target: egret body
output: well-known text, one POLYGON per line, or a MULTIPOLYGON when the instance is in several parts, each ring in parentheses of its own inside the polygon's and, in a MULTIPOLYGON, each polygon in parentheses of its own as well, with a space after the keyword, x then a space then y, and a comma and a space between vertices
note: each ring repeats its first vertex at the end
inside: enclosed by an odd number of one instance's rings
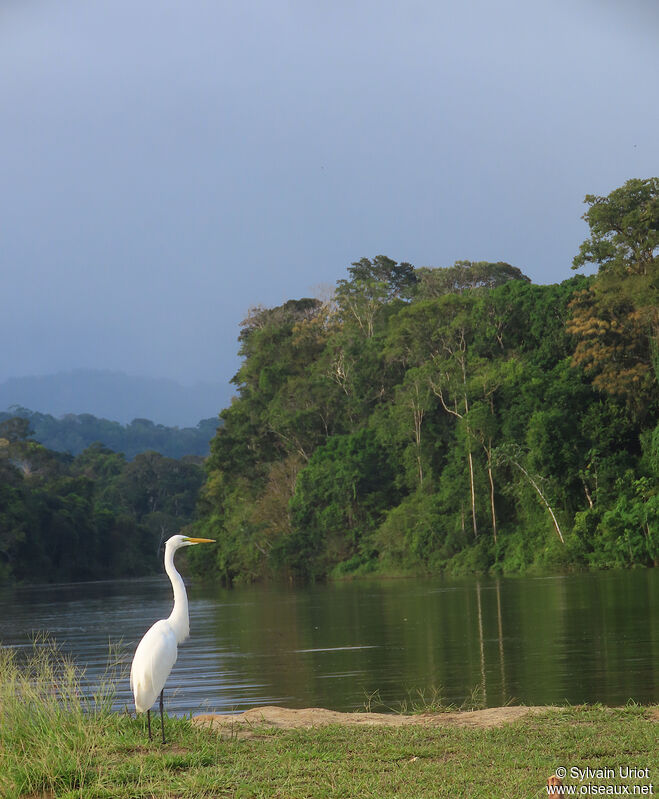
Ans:
POLYGON ((174 564, 174 554, 179 548, 206 542, 215 542, 211 539, 193 538, 181 535, 175 535, 166 541, 164 561, 165 570, 172 584, 174 596, 174 604, 170 617, 155 622, 142 638, 135 652, 130 673, 130 684, 134 697, 137 713, 147 712, 149 739, 151 737, 150 709, 160 694, 160 707, 162 738, 164 744, 163 693, 165 683, 177 658, 177 646, 189 637, 188 601, 184 583, 174 564))

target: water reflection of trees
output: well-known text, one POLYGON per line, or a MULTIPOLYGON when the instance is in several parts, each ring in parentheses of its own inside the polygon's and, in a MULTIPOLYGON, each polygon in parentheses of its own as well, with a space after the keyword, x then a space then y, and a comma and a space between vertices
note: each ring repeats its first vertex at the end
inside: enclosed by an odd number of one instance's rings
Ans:
POLYGON ((628 574, 516 579, 497 578, 448 582, 400 581, 344 584, 303 589, 251 588, 233 592, 234 603, 218 616, 218 629, 242 654, 237 665, 246 680, 262 684, 271 695, 292 706, 322 705, 338 709, 362 708, 367 696, 378 692, 384 704, 394 708, 411 691, 441 689, 444 701, 459 705, 476 690, 488 707, 511 702, 538 703, 596 701, 616 703, 631 697, 648 700, 654 695, 656 654, 659 644, 651 616, 657 614, 659 583, 649 572, 628 574))

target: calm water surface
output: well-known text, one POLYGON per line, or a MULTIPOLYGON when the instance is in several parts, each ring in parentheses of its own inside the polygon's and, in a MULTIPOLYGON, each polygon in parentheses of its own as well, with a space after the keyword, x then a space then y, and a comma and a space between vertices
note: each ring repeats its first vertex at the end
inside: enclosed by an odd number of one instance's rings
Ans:
MULTIPOLYGON (((168 711, 181 714, 209 709, 230 712, 268 703, 291 707, 322 706, 339 710, 362 709, 368 696, 378 692, 385 704, 396 706, 414 691, 441 687, 445 701, 459 704, 477 688, 488 707, 512 702, 529 704, 599 702, 614 705, 631 700, 659 703, 659 571, 636 571, 587 575, 456 581, 404 580, 337 584, 304 588, 261 586, 230 590, 204 585, 189 585, 191 637, 179 650, 179 657, 166 688, 168 711)), ((48 631, 95 679, 106 667, 109 641, 122 642, 127 665, 140 638, 153 621, 170 614, 172 590, 166 577, 154 579, 0 589, 0 645, 29 649, 35 631, 48 631)), ((119 705, 131 705, 127 676, 119 685, 119 705)))

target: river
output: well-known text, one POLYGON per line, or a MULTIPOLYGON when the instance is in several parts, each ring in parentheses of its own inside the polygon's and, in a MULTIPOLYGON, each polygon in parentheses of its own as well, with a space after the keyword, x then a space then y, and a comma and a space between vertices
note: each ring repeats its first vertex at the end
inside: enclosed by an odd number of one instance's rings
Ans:
MULTIPOLYGON (((208 711, 233 712, 268 703, 292 707, 321 706, 338 710, 399 708, 439 691, 446 703, 460 704, 475 693, 486 707, 512 703, 534 704, 599 702, 615 706, 631 700, 644 703, 659 701, 659 573, 658 569, 532 578, 405 580, 347 582, 298 588, 269 585, 228 589, 189 583, 191 638, 181 647, 165 693, 168 712, 182 714, 208 711)), ((122 644, 126 669, 139 638, 154 620, 169 615, 172 591, 166 577, 140 580, 0 588, 0 644, 28 651, 35 632, 46 631, 85 668, 92 682, 105 670, 110 642, 122 644)), ((127 676, 118 685, 118 707, 132 707, 127 676)))

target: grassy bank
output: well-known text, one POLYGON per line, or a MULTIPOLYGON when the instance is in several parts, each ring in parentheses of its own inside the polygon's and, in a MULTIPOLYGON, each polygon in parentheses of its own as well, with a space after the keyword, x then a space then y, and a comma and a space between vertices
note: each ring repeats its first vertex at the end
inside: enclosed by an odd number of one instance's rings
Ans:
POLYGON ((543 785, 557 767, 601 768, 636 767, 650 770, 650 778, 598 781, 603 785, 648 785, 659 776, 657 709, 633 706, 617 709, 598 707, 561 708, 492 729, 475 729, 448 725, 439 727, 364 728, 335 725, 313 729, 279 730, 255 727, 220 734, 193 726, 188 719, 166 719, 167 745, 147 741, 144 721, 110 711, 110 687, 101 689, 93 699, 83 699, 79 672, 43 651, 30 663, 20 663, 4 651, 0 665, 0 795, 5 799, 47 797, 97 799, 232 797, 376 797, 406 799, 429 797, 524 797, 544 796, 543 785))

